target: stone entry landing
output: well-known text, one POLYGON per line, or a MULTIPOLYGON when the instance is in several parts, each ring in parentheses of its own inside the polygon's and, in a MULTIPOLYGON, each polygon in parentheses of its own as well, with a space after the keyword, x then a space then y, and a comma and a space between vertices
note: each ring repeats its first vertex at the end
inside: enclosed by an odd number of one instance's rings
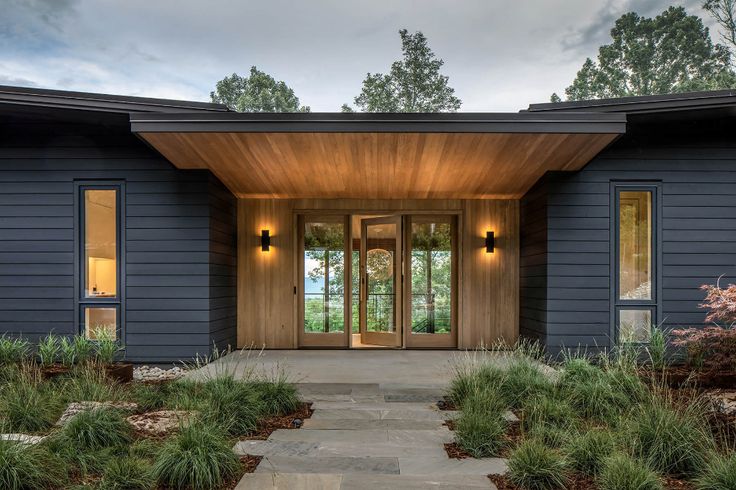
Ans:
POLYGON ((276 430, 266 441, 241 441, 234 448, 236 453, 264 456, 255 472, 244 476, 236 489, 318 489, 329 490, 390 488, 395 489, 457 489, 494 488, 486 474, 506 472, 505 461, 497 458, 456 460, 448 458, 443 443, 453 442, 453 435, 444 424, 445 420, 453 418, 456 412, 438 410, 436 403, 443 395, 442 389, 434 387, 392 387, 375 384, 325 384, 311 383, 298 385, 302 398, 313 403, 314 414, 301 429, 276 430))

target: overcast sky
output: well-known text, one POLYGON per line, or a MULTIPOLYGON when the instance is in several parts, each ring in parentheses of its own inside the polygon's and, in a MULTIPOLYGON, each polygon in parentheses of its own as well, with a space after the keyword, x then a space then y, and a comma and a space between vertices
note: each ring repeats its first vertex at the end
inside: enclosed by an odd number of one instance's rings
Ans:
POLYGON ((651 17, 673 3, 712 22, 699 7, 701 0, 662 1, 652 0, 223 0, 0 0, 0 84, 206 101, 216 81, 233 72, 246 73, 251 64, 292 86, 302 102, 314 111, 336 111, 358 93, 366 72, 385 72, 400 55, 399 28, 423 31, 435 53, 445 61, 443 69, 462 102, 462 111, 516 111, 534 102, 547 102, 552 91, 563 92, 586 57, 595 57, 599 45, 607 43, 614 20, 624 13, 632 10, 651 17))

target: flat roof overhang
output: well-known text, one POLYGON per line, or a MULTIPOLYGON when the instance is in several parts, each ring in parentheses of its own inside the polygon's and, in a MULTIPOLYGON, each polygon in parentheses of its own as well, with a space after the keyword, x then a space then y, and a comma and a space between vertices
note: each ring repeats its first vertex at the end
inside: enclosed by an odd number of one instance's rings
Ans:
POLYGON ((471 199, 476 198, 518 199, 547 171, 575 171, 581 168, 626 130, 626 114, 574 113, 500 113, 380 114, 305 113, 278 114, 222 113, 130 114, 131 129, 180 169, 210 169, 237 197, 245 198, 471 199))

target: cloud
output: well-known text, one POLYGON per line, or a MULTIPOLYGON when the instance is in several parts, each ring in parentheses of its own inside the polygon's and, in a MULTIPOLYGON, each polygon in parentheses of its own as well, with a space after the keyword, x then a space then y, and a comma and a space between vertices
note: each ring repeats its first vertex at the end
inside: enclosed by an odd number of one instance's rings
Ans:
POLYGON ((0 85, 20 86, 25 87, 38 87, 39 85, 34 81, 23 78, 8 76, 0 74, 0 85))
MULTIPOLYGON (((611 42, 610 32, 618 18, 629 12, 635 12, 643 17, 655 17, 674 3, 670 0, 606 0, 605 4, 597 11, 588 23, 571 31, 569 36, 565 38, 562 44, 562 48, 576 56, 582 53, 586 56, 594 57, 598 47, 611 42)), ((702 0, 683 0, 674 4, 685 7, 689 13, 698 15, 703 14, 700 5, 702 0)))
MULTIPOLYGON (((515 111, 535 102, 547 100, 551 92, 564 89, 586 57, 594 55, 599 45, 604 43, 617 16, 631 8, 650 16, 666 8, 665 0, 609 0, 604 4, 583 0, 385 0, 247 0, 11 0, 0 0, 0 72, 6 79, 25 80, 42 87, 144 96, 207 100, 216 81, 234 72, 245 73, 253 64, 291 86, 304 104, 316 111, 336 111, 358 93, 366 72, 386 72, 400 55, 399 28, 424 31, 434 52, 446 62, 442 70, 463 102, 463 111, 515 111)), ((685 0, 689 6, 700 0, 685 0)))

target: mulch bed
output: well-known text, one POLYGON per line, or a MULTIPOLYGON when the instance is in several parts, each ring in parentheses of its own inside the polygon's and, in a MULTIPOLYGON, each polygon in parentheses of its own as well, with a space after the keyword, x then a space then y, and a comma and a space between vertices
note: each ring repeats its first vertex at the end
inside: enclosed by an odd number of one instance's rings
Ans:
POLYGON ((460 410, 460 409, 449 397, 445 396, 442 400, 437 403, 437 407, 441 410, 454 411, 460 410))
POLYGON ((245 455, 240 458, 241 463, 244 467, 244 473, 253 473, 260 462, 263 458, 263 456, 245 455))
POLYGON ((460 446, 457 443, 453 442, 451 443, 445 443, 444 448, 447 453, 448 457, 452 459, 463 459, 472 458, 472 456, 460 446))
POLYGON ((299 428, 294 425, 295 419, 305 420, 312 416, 313 411, 310 403, 303 402, 296 411, 286 415, 267 418, 262 421, 256 431, 242 438, 244 440, 266 440, 276 429, 294 429, 299 428))

